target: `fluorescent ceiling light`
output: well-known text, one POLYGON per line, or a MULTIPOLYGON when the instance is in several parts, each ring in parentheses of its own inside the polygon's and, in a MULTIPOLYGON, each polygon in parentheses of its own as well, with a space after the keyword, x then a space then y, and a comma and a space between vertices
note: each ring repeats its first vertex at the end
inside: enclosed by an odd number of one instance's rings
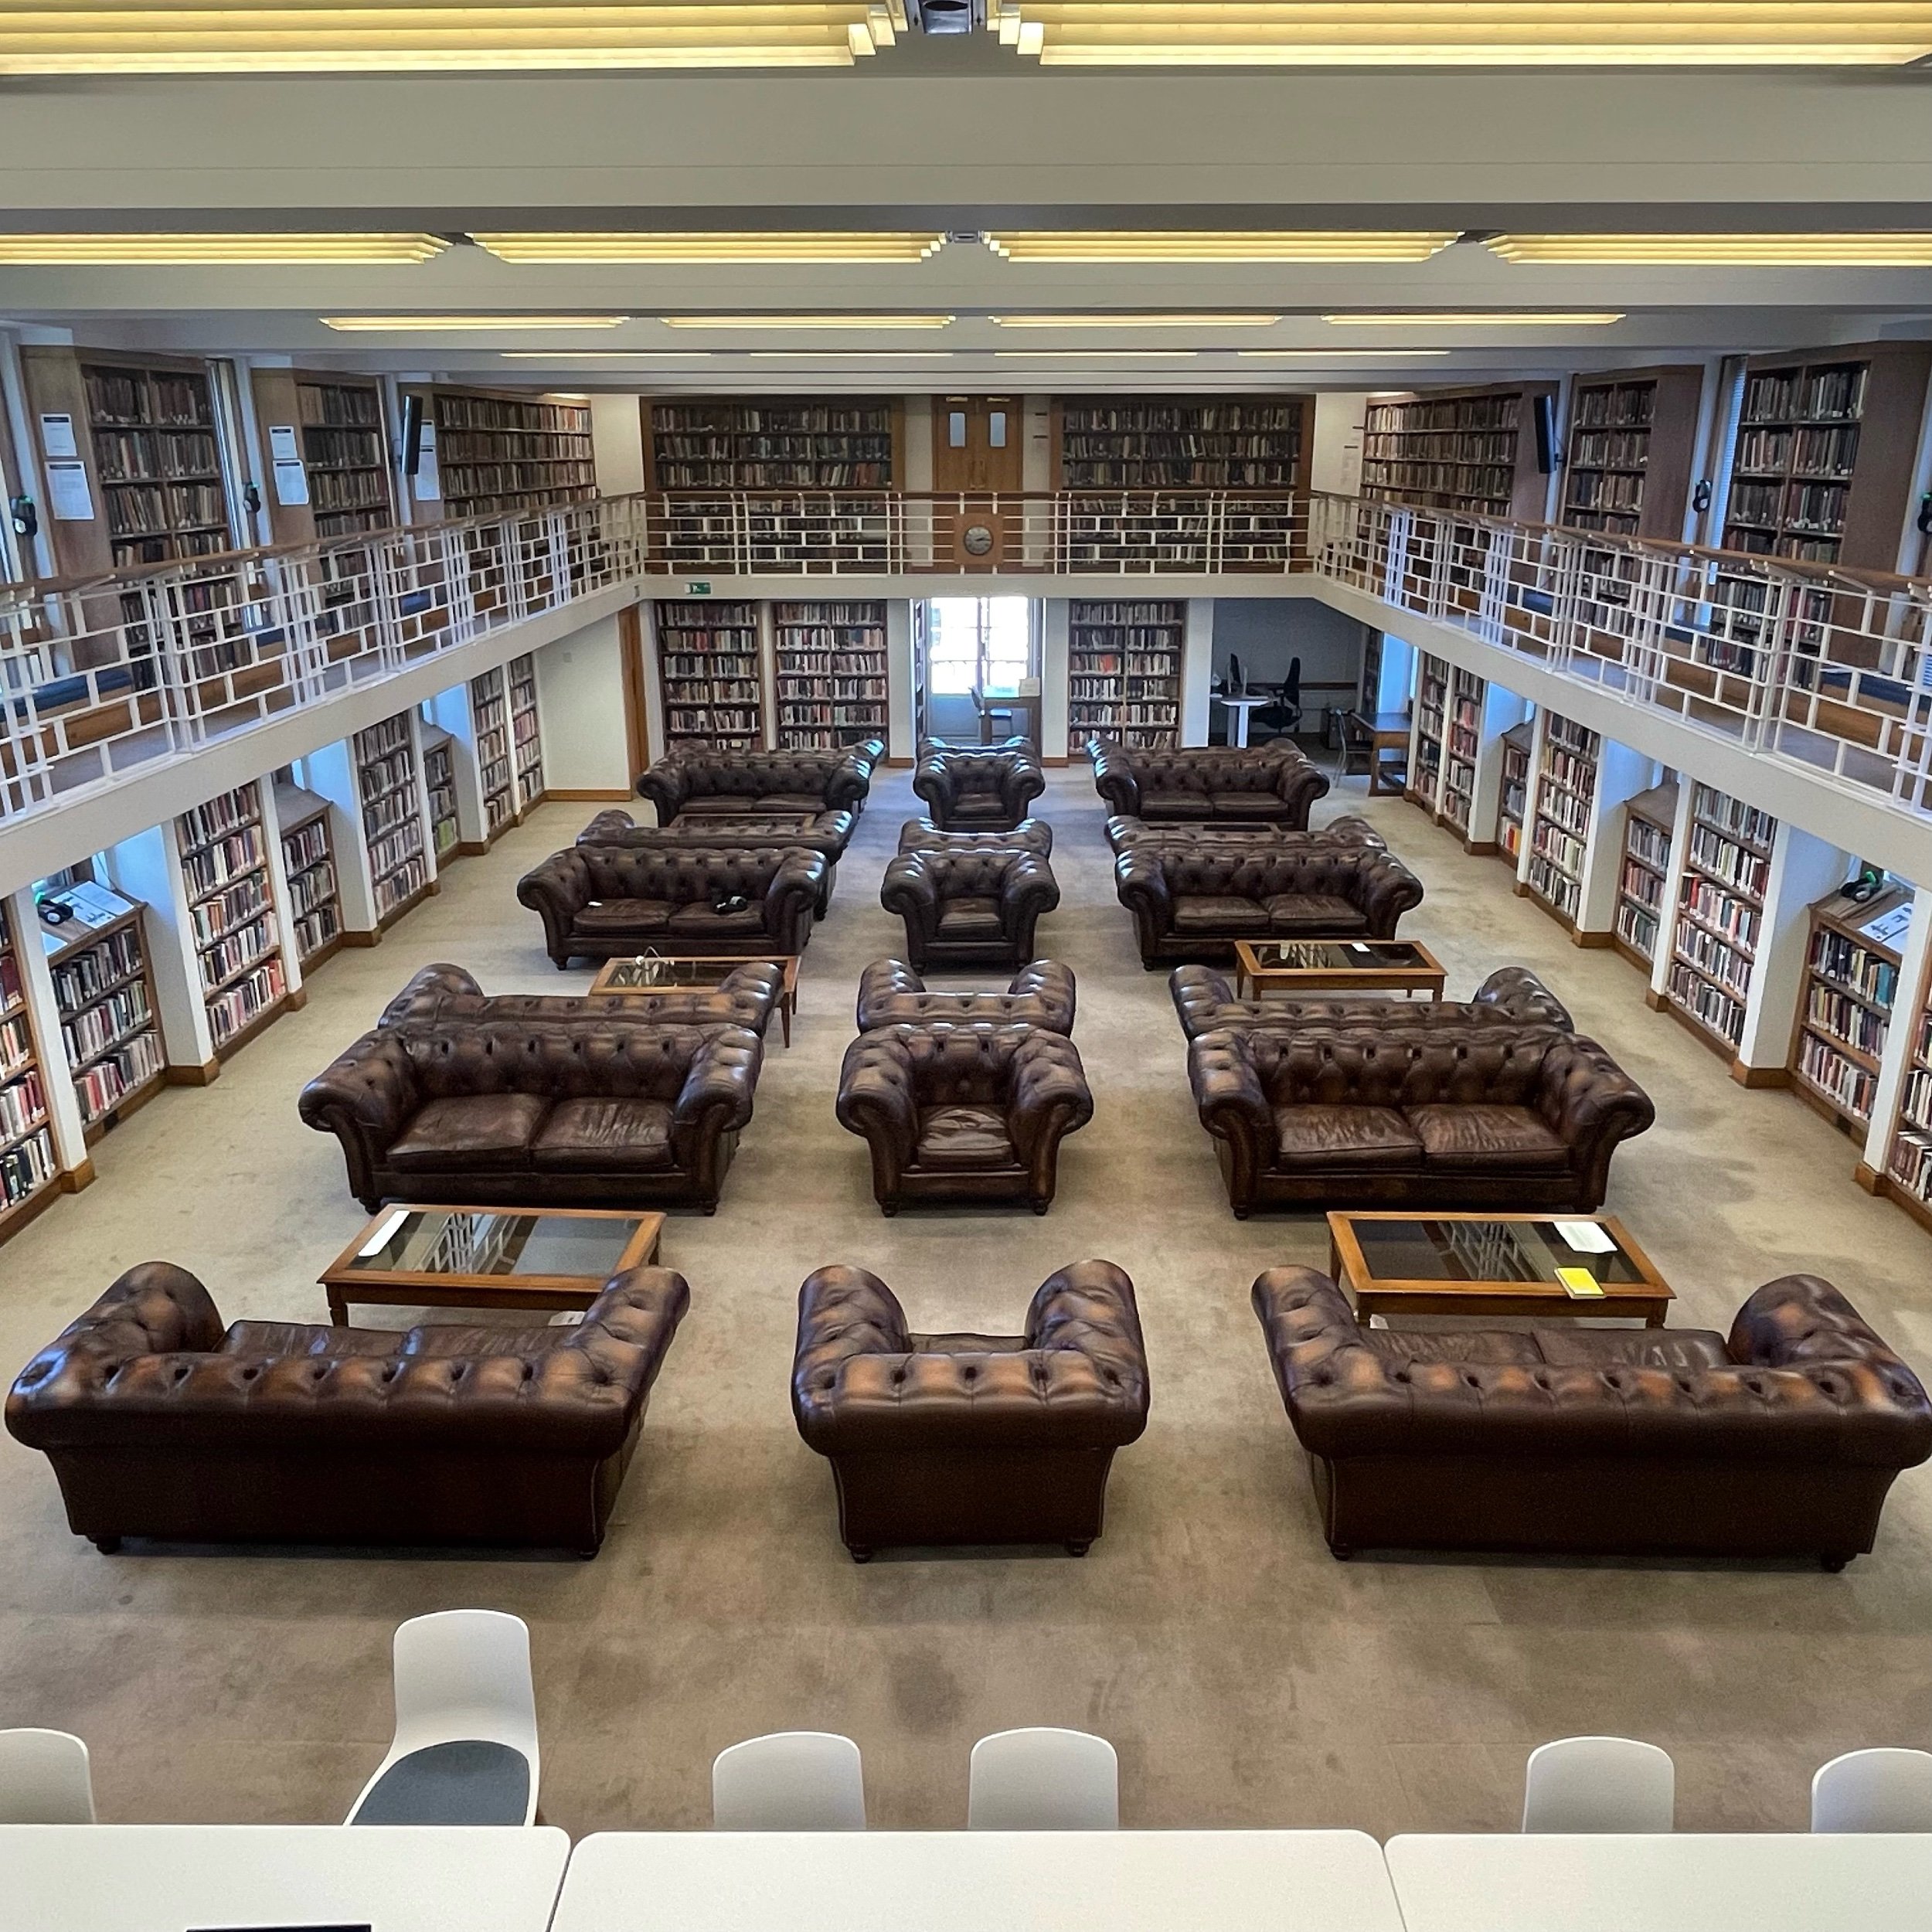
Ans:
POLYGON ((1234 352, 1242 359, 1306 359, 1326 362, 1362 359, 1379 362, 1392 359, 1405 359, 1446 357, 1451 352, 1444 348, 1392 346, 1386 349, 1244 349, 1234 352))
POLYGON ((1053 65, 1370 66, 1710 66, 1903 65, 1932 54, 1932 8, 1917 0, 1728 0, 1700 5, 1683 0, 1257 0, 1229 5, 1219 0, 988 0, 988 24, 1003 43, 1053 65))
POLYGON ((624 315, 400 315, 325 317, 320 318, 327 327, 337 331, 354 332, 400 332, 472 331, 481 332, 604 329, 619 327, 631 318, 624 315))
POLYGON ((671 233, 498 233, 472 234, 471 240, 493 256, 511 263, 592 264, 913 264, 929 257, 945 244, 945 235, 930 232, 750 231, 671 233))
POLYGON ((0 9, 0 74, 435 72, 812 66, 848 66, 892 41, 906 23, 903 0, 760 0, 751 5, 727 0, 608 0, 599 5, 566 4, 565 0, 501 0, 477 8, 462 0, 345 0, 335 5, 129 4, 116 8, 0 9))
POLYGON ((121 265, 296 264, 315 262, 348 264, 411 264, 429 260, 449 245, 440 237, 427 233, 0 233, 0 265, 121 265))
POLYGON ((934 329, 946 327, 955 319, 951 315, 869 315, 848 313, 845 314, 726 315, 668 315, 658 318, 667 327, 683 329, 758 331, 787 330, 860 329, 893 330, 934 329))
POLYGON ((1138 361, 1162 361, 1196 359, 1201 352, 1198 350, 1098 349, 1080 350, 1012 350, 993 352, 997 359, 1033 361, 1054 359, 1085 362, 1109 359, 1138 361))
POLYGON ((1498 256, 1515 263, 1628 265, 1661 264, 1773 266, 1857 266, 1917 267, 1932 266, 1932 231, 1896 231, 1868 233, 1500 235, 1486 243, 1498 256))
POLYGON ((996 315, 989 318, 998 327, 1013 328, 1063 328, 1257 327, 1273 326, 1282 319, 1277 314, 1247 312, 1138 314, 1110 311, 1094 314, 1043 314, 996 315))
POLYGON ((1031 231, 985 235, 985 243, 995 253, 1016 261, 1063 264, 1191 262, 1338 263, 1359 261, 1417 262, 1427 260, 1458 240, 1457 232, 1248 231, 1031 231))
POLYGON ((751 351, 739 352, 747 360, 826 361, 862 364, 893 361, 951 359, 957 352, 948 349, 918 351, 821 351, 789 349, 780 351, 751 351))
POLYGON ((549 362, 567 361, 588 362, 682 361, 710 359, 713 352, 695 349, 674 350, 613 350, 548 349, 539 351, 497 351, 500 359, 524 359, 549 362))
POLYGON ((1621 311, 1366 311, 1325 314, 1321 318, 1325 323, 1338 325, 1449 327, 1461 328, 1609 325, 1624 319, 1621 311))

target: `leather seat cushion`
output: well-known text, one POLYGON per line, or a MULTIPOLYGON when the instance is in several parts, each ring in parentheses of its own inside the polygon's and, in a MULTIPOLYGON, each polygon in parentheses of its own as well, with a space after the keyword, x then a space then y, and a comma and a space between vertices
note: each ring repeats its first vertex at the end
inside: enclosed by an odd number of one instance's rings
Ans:
POLYGON ((1180 895, 1173 900, 1173 927, 1177 932, 1264 936, 1271 930, 1267 910, 1255 900, 1234 896, 1180 895))
POLYGON ((681 906, 668 917, 668 932, 672 937, 701 940, 708 938, 740 937, 761 935, 766 929, 763 902, 753 899, 743 910, 719 913, 708 903, 702 901, 681 906))
POLYGON ((810 814, 815 816, 826 809, 823 794, 775 794, 765 795, 757 801, 758 809, 766 812, 810 814))
POLYGON ((1539 1351, 1537 1335, 1525 1332, 1461 1328, 1440 1331, 1364 1328, 1359 1338, 1377 1355, 1385 1359, 1407 1362, 1464 1362, 1485 1366, 1536 1365, 1546 1359, 1539 1351))
POLYGON ((586 934, 623 931, 657 932, 668 930, 674 909, 669 902, 648 900, 606 900, 590 902, 577 911, 573 921, 576 930, 586 934))
POLYGON ((1026 1353, 1030 1345, 1026 1336, 991 1335, 968 1332, 913 1334, 908 1337, 913 1353, 939 1355, 1026 1353))
POLYGON ((1277 822, 1291 815, 1287 803, 1271 791, 1257 788, 1219 793, 1212 798, 1213 815, 1218 819, 1247 819, 1277 822))
POLYGON ((937 931, 944 937, 999 937, 1002 932, 999 900, 992 896, 968 896, 941 901, 937 931))
POLYGON ((1417 1168, 1423 1163, 1423 1145, 1401 1112, 1381 1107, 1306 1104, 1274 1109, 1281 1163, 1300 1168, 1417 1168))
POLYGON ((1484 1169, 1500 1167, 1544 1172, 1563 1170, 1570 1164, 1567 1147, 1533 1110, 1522 1107, 1478 1104, 1465 1105, 1425 1105, 1408 1108, 1405 1113, 1431 1165, 1484 1169))
POLYGON ((583 1097, 557 1102, 532 1151, 535 1165, 540 1168, 630 1168, 662 1170, 673 1165, 670 1145, 672 1109, 662 1103, 638 1098, 583 1097))
POLYGON ((397 1352, 401 1338, 393 1331, 364 1330, 330 1325, 258 1321, 241 1321, 230 1325, 219 1352, 229 1355, 339 1359, 356 1357, 387 1357, 397 1352))
POLYGON ((997 791, 968 791, 961 795, 948 815, 955 821, 1004 822, 1010 815, 1006 806, 997 791))
POLYGON ((1606 1329, 1577 1328, 1533 1330, 1532 1335, 1545 1363, 1554 1366, 1611 1366, 1626 1365, 1676 1372, 1695 1372, 1733 1366, 1723 1335, 1712 1331, 1658 1328, 1606 1329))
POLYGON ((509 1356, 538 1362, 553 1352, 567 1338, 567 1331, 543 1326, 535 1328, 436 1321, 412 1328, 401 1336, 399 1353, 406 1357, 430 1359, 509 1356))
POLYGON ((1001 1112, 992 1107, 968 1105, 952 1105, 921 1108, 913 1165, 922 1170, 944 1172, 995 1170, 1017 1165, 1018 1156, 1001 1112))
POLYGON ((1179 818, 1208 819, 1214 815, 1213 801, 1203 792, 1185 791, 1142 791, 1142 815, 1173 818, 1179 818))
POLYGON ((498 1171, 528 1166, 530 1149, 549 1111, 550 1102, 534 1094, 508 1094, 455 1097, 432 1101, 420 1110, 388 1151, 388 1164, 403 1171, 444 1171, 458 1167, 498 1171))
POLYGON ((1272 934, 1301 934, 1324 936, 1359 933, 1366 930, 1368 922, 1361 911, 1349 901, 1337 896, 1319 894, 1279 894, 1270 896, 1264 903, 1268 930, 1272 934))

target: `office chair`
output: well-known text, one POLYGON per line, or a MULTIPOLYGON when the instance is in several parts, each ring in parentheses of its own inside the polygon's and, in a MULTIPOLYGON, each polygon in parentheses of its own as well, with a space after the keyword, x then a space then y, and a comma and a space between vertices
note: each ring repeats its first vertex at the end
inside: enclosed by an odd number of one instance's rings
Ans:
POLYGON ((1304 716, 1301 697, 1301 660, 1298 654, 1290 660, 1287 676, 1278 686, 1257 685, 1256 689, 1265 693, 1272 690, 1272 699, 1254 713, 1250 729, 1257 726, 1277 736, 1292 733, 1299 726, 1304 716))
POLYGON ((1245 695, 1247 689, 1243 668, 1239 657, 1230 652, 1228 662, 1227 684, 1227 695, 1235 696, 1245 695))

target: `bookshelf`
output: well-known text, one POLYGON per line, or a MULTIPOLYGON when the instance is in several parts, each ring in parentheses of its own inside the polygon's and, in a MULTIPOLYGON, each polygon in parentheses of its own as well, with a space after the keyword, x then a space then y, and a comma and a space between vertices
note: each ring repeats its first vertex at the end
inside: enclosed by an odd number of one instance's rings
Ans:
POLYGON ((352 750, 378 927, 387 926, 427 890, 430 883, 418 789, 419 776, 410 713, 403 712, 354 735, 352 750))
POLYGON ((594 494, 596 481, 588 406, 504 393, 438 386, 425 393, 435 431, 436 464, 444 513, 452 519, 540 508, 581 500, 594 494))
POLYGON ((421 728, 424 788, 427 797, 431 842, 440 869, 453 853, 460 840, 456 794, 454 741, 448 733, 425 723, 421 728))
POLYGON ((1120 396, 1061 399, 1054 406, 1053 437, 1056 488, 1066 490, 1240 489, 1298 491, 1306 488, 1305 466, 1312 444, 1313 398, 1296 395, 1237 396, 1120 396))
POLYGON ((75 917, 60 927, 43 927, 42 940, 46 951, 68 1066, 90 1145, 148 1100, 164 1082, 167 1061, 158 1018, 159 1009, 144 937, 145 906, 100 884, 81 883, 49 893, 47 898, 70 906, 75 917))
POLYGON ((1488 696, 1487 681, 1459 667, 1453 671, 1448 697, 1446 736, 1444 740, 1438 811, 1439 821, 1448 826, 1467 842, 1471 836, 1482 722, 1488 696))
POLYGON ((1547 495, 1546 478, 1538 471, 1532 413, 1538 398, 1554 398, 1553 385, 1538 384, 1513 388, 1430 393, 1371 403, 1365 425, 1362 495, 1371 498, 1468 514, 1542 522, 1547 495))
POLYGON ((1624 849, 1619 876, 1613 941, 1615 950, 1648 973, 1654 965, 1668 884, 1672 842, 1679 803, 1679 786, 1672 778, 1626 801, 1624 849))
POLYGON ((484 801, 486 840, 492 841, 515 819, 517 808, 514 774, 511 756, 505 679, 503 670, 497 667, 471 680, 470 691, 480 781, 484 801))
POLYGON ((187 903, 188 930, 195 949, 200 990, 216 1056, 236 1047, 281 1010, 287 993, 259 782, 252 781, 205 802, 176 818, 175 835, 187 903))
POLYGON ((536 674, 533 655, 526 654, 512 660, 507 669, 510 734, 519 812, 541 801, 546 791, 536 674))
POLYGON ((342 945, 343 925, 328 800, 287 782, 277 782, 274 789, 276 816, 281 832, 298 963, 306 975, 342 945))
POLYGON ((667 747, 701 743, 731 750, 757 750, 764 743, 764 692, 761 665, 761 632, 758 607, 752 603, 661 601, 655 607, 667 747))
POLYGON ((1580 904, 1582 879, 1597 786, 1602 747, 1600 735, 1550 712, 1546 717, 1526 879, 1531 896, 1563 920, 1574 926, 1580 904))
POLYGON ((322 539, 393 528, 396 523, 379 389, 375 384, 316 376, 296 379, 297 409, 315 537, 322 539))
POLYGON ((1433 815, 1437 810, 1440 796, 1451 674, 1447 662, 1423 651, 1419 655, 1416 702, 1415 753, 1406 789, 1409 799, 1433 815))
POLYGON ((59 1177, 43 1066, 27 1004, 22 962, 16 954, 6 907, 0 905, 0 1237, 26 1217, 24 1212, 54 1184, 59 1177))
POLYGON ((1798 1095, 1842 1128, 1862 1139, 1869 1129, 1897 993, 1903 937, 1912 914, 1913 893, 1902 886, 1889 886, 1862 904, 1848 900, 1842 891, 1828 895, 1811 906, 1804 981, 1794 1026, 1790 1070, 1798 1095))
POLYGON ((1681 539, 1689 499, 1704 372, 1698 366, 1676 366, 1578 376, 1573 389, 1560 522, 1569 528, 1675 540, 1681 539))
POLYGON ((834 749, 874 737, 883 740, 888 733, 886 608, 883 601, 781 603, 775 606, 777 744, 782 750, 834 749))
POLYGON ((645 425, 647 487, 665 492, 784 490, 879 490, 895 488, 903 474, 903 415, 900 404, 884 397, 854 396, 806 398, 764 397, 649 402, 645 425))
POLYGON ((98 514, 106 532, 111 567, 192 559, 225 551, 232 547, 227 502, 216 439, 213 396, 205 370, 87 360, 80 365, 88 431, 100 491, 98 514))
POLYGON ((1706 784, 1695 784, 1665 993, 1667 1004, 1692 1022, 1693 1029, 1726 1060, 1733 1056, 1741 1042, 1763 919, 1777 821, 1706 784))
POLYGON ((1496 852, 1514 869, 1521 852, 1533 746, 1534 719, 1519 723, 1503 734, 1501 753, 1502 764, 1495 835, 1496 852))
POLYGON ((1070 746, 1082 747, 1095 734, 1114 737, 1132 749, 1172 749, 1179 745, 1185 605, 1180 600, 1126 602, 1073 600, 1069 607, 1068 733, 1070 746))

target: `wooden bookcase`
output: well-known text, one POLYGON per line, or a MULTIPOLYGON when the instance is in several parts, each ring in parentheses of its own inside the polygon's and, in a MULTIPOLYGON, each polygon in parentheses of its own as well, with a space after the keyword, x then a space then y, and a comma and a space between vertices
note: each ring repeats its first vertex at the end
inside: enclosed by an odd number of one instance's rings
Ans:
POLYGON ((1613 944, 1621 954, 1648 972, 1654 964, 1668 889, 1672 843, 1679 801, 1679 787, 1672 778, 1626 801, 1624 852, 1619 877, 1613 944))
POLYGON ((903 475, 903 410, 900 402, 883 396, 839 396, 657 400, 647 402, 645 427, 647 486, 654 491, 716 492, 776 490, 883 490, 900 486, 903 475))
POLYGON ((752 603, 659 601, 655 611, 668 747, 697 743, 733 750, 757 750, 764 743, 764 687, 762 671, 762 635, 758 607, 752 603))
POLYGON ((1313 396, 1277 394, 1246 396, 1108 396, 1059 399, 1053 406, 1052 440, 1056 488, 1069 491, 1203 489, 1304 492, 1313 438, 1313 396))
POLYGON ((5 906, 0 906, 0 1240, 27 1217, 28 1209, 58 1180, 60 1170, 53 1139, 43 1064, 25 995, 24 979, 5 906))
POLYGON ((1667 1003, 1693 1022, 1695 1029, 1727 1061, 1733 1059, 1741 1041, 1761 927, 1777 821, 1711 787, 1694 783, 1689 825, 1665 992, 1667 1003))
POLYGON ((378 927, 390 924, 427 891, 430 883, 419 791, 419 775, 410 713, 403 712, 354 735, 352 748, 378 927))
POLYGON ((507 668, 512 750, 515 771, 519 814, 542 800, 546 791, 540 719, 534 656, 526 654, 512 660, 507 668))
POLYGON ((49 896, 83 905, 102 923, 89 927, 80 920, 43 931, 61 1026, 63 1043, 90 1144, 147 1101, 163 1083, 168 1064, 144 932, 145 905, 97 884, 70 887, 49 896))
POLYGON ((450 733, 425 722, 421 727, 424 787, 427 797, 431 841, 440 869, 447 862, 460 840, 455 784, 454 743, 450 733))
POLYGON ((1094 734, 1112 737, 1132 749, 1170 749, 1179 746, 1185 604, 1179 600, 1129 602, 1073 600, 1069 607, 1068 735, 1070 747, 1083 747, 1094 734))
POLYGON ((1571 528, 1675 540, 1681 539, 1690 498, 1704 371, 1694 365, 1579 376, 1573 386, 1560 523, 1571 528))
POLYGON ((1546 715, 1526 879, 1531 896, 1573 927, 1578 913, 1602 748, 1600 736, 1553 713, 1546 715))
POLYGON ((315 536, 319 539, 389 529, 396 524, 380 389, 376 384, 337 378, 301 376, 297 381, 298 418, 315 536))
POLYGON ((1534 719, 1526 719, 1502 734, 1502 767, 1495 830, 1496 855, 1515 869, 1521 851, 1524 819, 1527 808, 1534 728, 1534 719))
POLYGON ((342 944, 343 925, 328 800, 291 784, 277 782, 274 791, 298 963, 306 975, 342 944))
POLYGON ((1870 1124, 1903 963, 1900 944, 1912 907, 1912 892, 1898 886, 1862 904, 1847 900, 1842 892, 1832 893, 1811 906, 1805 983, 1797 1014, 1790 1064, 1793 1087, 1800 1096, 1835 1124, 1862 1140, 1870 1124))
POLYGON ((471 697, 480 782, 484 802, 486 838, 492 842, 515 819, 517 811, 514 770, 511 757, 505 679, 502 669, 497 667, 471 680, 471 697))
POLYGON ((282 1010, 287 992, 259 782, 250 782, 178 816, 175 828, 202 995, 217 1057, 234 1050, 282 1010))
POLYGON ((1469 514, 1536 522, 1545 519, 1548 480, 1539 469, 1532 413, 1536 397, 1555 397, 1554 385, 1539 383, 1463 391, 1432 391, 1370 404, 1365 430, 1362 493, 1367 498, 1469 514))
POLYGON ((589 406, 535 398, 524 394, 438 386, 422 392, 435 430, 436 459, 444 516, 455 518, 541 508, 581 500, 594 495, 596 482, 589 406))
POLYGON ((1437 819, 1468 842, 1471 835, 1483 718, 1488 696, 1487 680, 1458 667, 1453 671, 1448 701, 1446 734, 1443 750, 1437 819))
POLYGON ((783 750, 831 749, 888 735, 886 607, 883 602, 781 602, 775 606, 777 745, 783 750))
POLYGON ((1416 708, 1415 753, 1407 786, 1407 798, 1434 815, 1440 805, 1451 672, 1447 662, 1421 651, 1418 659, 1416 708))

